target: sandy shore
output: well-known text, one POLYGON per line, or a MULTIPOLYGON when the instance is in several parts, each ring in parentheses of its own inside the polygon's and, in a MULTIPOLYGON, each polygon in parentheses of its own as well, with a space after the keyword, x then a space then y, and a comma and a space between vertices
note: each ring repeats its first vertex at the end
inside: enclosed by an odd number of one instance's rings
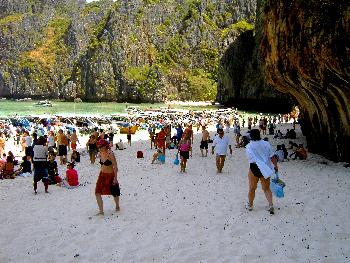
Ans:
MULTIPOLYGON (((193 157, 188 161, 188 173, 180 175, 178 166, 173 165, 175 150, 168 151, 165 165, 150 165, 153 150, 149 150, 149 141, 140 140, 146 133, 142 132, 135 136, 132 146, 123 151, 115 151, 119 165, 119 180, 121 188, 121 211, 117 213, 113 211, 113 200, 109 197, 104 197, 105 217, 96 217, 97 209, 94 193, 94 189, 100 165, 90 165, 87 154, 82 154, 82 162, 76 166, 83 186, 71 190, 54 186, 49 187, 50 194, 44 194, 43 184, 39 184, 39 195, 33 195, 32 178, 19 178, 0 181, 0 234, 0 262, 61 262, 229 262, 350 262, 350 222, 348 218, 350 214, 350 169, 343 167, 344 163, 334 163, 312 153, 307 161, 288 161, 280 164, 280 175, 286 183, 284 199, 274 199, 276 214, 272 216, 266 211, 267 203, 259 185, 257 192, 254 210, 250 213, 243 208, 247 198, 247 161, 244 149, 234 149, 233 157, 228 157, 222 174, 216 174, 215 159, 211 154, 206 159, 200 156, 198 134, 195 138, 193 157), (145 159, 136 159, 137 150, 143 150, 145 159)), ((283 142, 287 145, 289 140, 275 140, 269 137, 274 147, 283 142)), ((64 175, 65 167, 59 166, 60 175, 64 175)), ((298 130, 298 141, 304 141, 298 130)), ((292 127, 286 124, 283 129, 292 127)), ((125 141, 127 135, 121 135, 125 141)))

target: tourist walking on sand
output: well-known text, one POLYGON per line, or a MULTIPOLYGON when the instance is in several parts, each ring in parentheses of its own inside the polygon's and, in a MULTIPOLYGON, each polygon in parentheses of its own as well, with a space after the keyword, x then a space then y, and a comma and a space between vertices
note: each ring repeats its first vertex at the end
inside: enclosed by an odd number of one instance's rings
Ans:
POLYGON ((157 140, 158 146, 157 148, 162 150, 164 155, 165 155, 165 150, 166 146, 165 142, 166 138, 166 133, 164 129, 165 128, 161 128, 161 130, 158 134, 158 136, 157 140))
POLYGON ((98 151, 97 150, 97 141, 95 135, 91 134, 89 139, 86 145, 89 153, 89 156, 91 164, 94 164, 96 159, 96 155, 98 151))
POLYGON ((6 138, 3 132, 0 132, 0 156, 2 156, 5 151, 5 148, 6 138))
POLYGON ((130 147, 131 145, 131 129, 129 126, 127 136, 127 141, 130 147))
POLYGON ((110 148, 109 142, 103 139, 100 139, 97 144, 98 149, 100 153, 100 161, 101 167, 99 175, 96 184, 95 193, 97 204, 100 212, 96 215, 104 215, 104 211, 103 204, 102 195, 113 195, 114 199, 116 207, 115 206, 116 212, 120 210, 119 202, 120 190, 118 180, 118 169, 117 162, 115 156, 113 152, 110 148))
POLYGON ((49 131, 47 139, 48 150, 51 152, 53 152, 55 147, 55 138, 54 133, 53 131, 49 131))
POLYGON ((216 158, 217 173, 222 173, 222 169, 223 169, 227 153, 227 147, 229 147, 230 153, 232 156, 232 146, 230 140, 228 136, 224 134, 224 130, 221 128, 217 130, 217 134, 218 133, 215 137, 213 141, 212 150, 212 154, 214 154, 214 150, 215 148, 216 158))
POLYGON ((42 135, 38 140, 36 145, 34 146, 33 151, 33 156, 34 178, 33 186, 34 190, 34 193, 37 194, 37 182, 42 181, 45 187, 45 192, 48 193, 48 186, 49 182, 48 173, 48 164, 47 159, 48 153, 48 149, 46 145, 46 140, 42 135))
POLYGON ((72 150, 76 150, 77 146, 77 142, 78 143, 80 144, 77 134, 75 129, 74 128, 72 135, 70 137, 71 148, 72 150))
POLYGON ((274 213, 273 201, 272 198, 272 193, 270 189, 270 178, 274 173, 278 171, 277 161, 277 157, 275 155, 269 142, 261 139, 259 129, 252 129, 250 133, 251 139, 249 143, 246 147, 246 153, 248 158, 249 164, 248 179, 249 183, 248 202, 245 207, 250 211, 253 210, 253 204, 255 196, 255 192, 257 185, 260 179, 263 192, 264 191, 269 207, 268 211, 272 214, 274 213))
POLYGON ((31 136, 30 136, 28 131, 25 131, 23 135, 23 137, 22 141, 25 151, 25 155, 27 158, 27 160, 30 160, 32 156, 32 150, 33 152, 32 146, 33 140, 31 136))
POLYGON ((181 160, 180 164, 181 172, 186 172, 187 161, 189 158, 190 155, 192 157, 191 138, 191 134, 184 132, 178 146, 178 152, 180 155, 181 160))
POLYGON ((60 163, 61 165, 66 164, 67 158, 67 147, 68 141, 67 137, 64 133, 62 129, 61 128, 58 132, 57 138, 58 152, 58 156, 60 156, 60 163))
POLYGON ((207 131, 205 126, 202 126, 202 137, 200 145, 200 149, 202 156, 203 157, 207 157, 208 151, 208 142, 210 138, 209 132, 207 131), (204 156, 204 152, 205 150, 205 154, 204 156))

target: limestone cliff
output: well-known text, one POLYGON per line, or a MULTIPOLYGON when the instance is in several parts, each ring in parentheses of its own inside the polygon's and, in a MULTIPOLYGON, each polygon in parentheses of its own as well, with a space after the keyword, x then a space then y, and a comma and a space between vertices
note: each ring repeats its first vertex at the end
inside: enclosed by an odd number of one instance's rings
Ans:
POLYGON ((254 24, 256 3, 252 0, 166 0, 162 1, 158 0, 102 0, 86 4, 84 0, 16 0, 12 1, 0 0, 0 96, 17 97, 42 97, 72 99, 78 97, 85 100, 152 101, 177 98, 182 99, 205 100, 215 99, 219 60, 228 44, 236 34, 240 24, 254 24))
POLYGON ((280 91, 289 94, 295 98, 301 107, 303 114, 304 131, 307 137, 309 151, 320 153, 335 161, 350 160, 350 70, 349 65, 350 49, 349 28, 350 10, 349 1, 305 1, 301 0, 287 1, 266 0, 260 1, 258 11, 261 21, 260 49, 262 54, 264 70, 268 83, 280 91))

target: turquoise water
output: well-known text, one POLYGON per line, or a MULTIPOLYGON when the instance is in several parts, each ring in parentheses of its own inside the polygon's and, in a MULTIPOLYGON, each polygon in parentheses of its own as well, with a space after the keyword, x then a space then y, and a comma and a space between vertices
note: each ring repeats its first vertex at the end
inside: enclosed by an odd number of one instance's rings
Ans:
MULTIPOLYGON (((127 103, 129 104, 111 102, 93 103, 85 102, 81 103, 67 102, 56 101, 52 101, 53 107, 45 107, 35 106, 34 103, 38 101, 20 101, 20 102, 9 100, 0 100, 0 116, 11 116, 16 114, 21 115, 27 115, 31 114, 35 115, 44 114, 66 114, 89 115, 109 115, 117 113, 125 113, 126 106, 136 106, 142 109, 158 109, 161 107, 166 107, 165 103, 147 104, 135 104, 127 103)), ((218 108, 214 106, 198 107, 191 106, 187 107, 183 106, 171 106, 171 108, 178 108, 198 110, 206 109, 210 108, 213 109, 218 108)))

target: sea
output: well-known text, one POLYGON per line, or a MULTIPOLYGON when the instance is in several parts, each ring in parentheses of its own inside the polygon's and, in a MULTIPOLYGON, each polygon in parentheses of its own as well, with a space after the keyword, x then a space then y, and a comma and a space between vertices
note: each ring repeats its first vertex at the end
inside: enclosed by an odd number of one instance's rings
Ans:
MULTIPOLYGON (((73 102, 51 101, 52 107, 39 106, 35 105, 40 101, 30 100, 26 101, 4 100, 0 100, 0 116, 12 116, 17 115, 21 116, 32 115, 70 115, 87 115, 91 116, 96 115, 108 115, 126 113, 126 108, 136 106, 142 110, 149 109, 159 109, 164 107, 168 107, 168 105, 161 103, 157 103, 153 104, 149 103, 134 104, 130 103, 102 102, 98 103, 88 102, 73 102)), ((216 109, 219 107, 215 106, 183 106, 171 105, 170 107, 174 109, 189 109, 193 110, 216 109)))

